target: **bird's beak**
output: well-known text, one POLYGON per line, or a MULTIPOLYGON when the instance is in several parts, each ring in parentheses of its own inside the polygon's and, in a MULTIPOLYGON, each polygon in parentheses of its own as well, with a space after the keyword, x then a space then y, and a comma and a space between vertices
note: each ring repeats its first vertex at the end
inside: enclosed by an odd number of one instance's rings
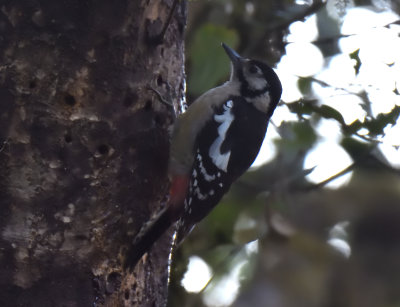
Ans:
POLYGON ((231 61, 234 66, 238 64, 242 58, 237 52, 228 46, 224 43, 222 43, 222 46, 229 57, 231 61))
POLYGON ((232 65, 231 80, 234 78, 235 78, 236 72, 240 69, 241 65, 241 62, 243 59, 237 52, 228 46, 224 43, 222 43, 222 46, 229 57, 231 61, 232 65))

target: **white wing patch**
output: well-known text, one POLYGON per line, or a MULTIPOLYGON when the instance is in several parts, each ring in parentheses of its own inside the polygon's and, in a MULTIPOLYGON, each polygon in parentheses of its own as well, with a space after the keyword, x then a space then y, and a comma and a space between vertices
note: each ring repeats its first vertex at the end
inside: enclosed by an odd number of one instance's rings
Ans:
POLYGON ((229 99, 223 107, 224 109, 224 113, 220 115, 214 115, 214 120, 221 125, 218 128, 218 136, 211 146, 209 150, 209 155, 212 161, 220 170, 227 171, 227 168, 230 157, 231 152, 229 151, 223 154, 221 152, 221 146, 225 139, 226 133, 234 119, 231 109, 233 105, 233 101, 229 99))
POLYGON ((197 156, 198 163, 200 170, 200 171, 203 175, 204 179, 209 182, 213 181, 215 179, 215 175, 209 175, 203 164, 201 155, 198 152, 197 156))
POLYGON ((208 195, 207 197, 207 194, 202 194, 199 188, 200 187, 196 187, 196 189, 194 191, 197 196, 197 197, 199 200, 203 200, 207 199, 208 195))

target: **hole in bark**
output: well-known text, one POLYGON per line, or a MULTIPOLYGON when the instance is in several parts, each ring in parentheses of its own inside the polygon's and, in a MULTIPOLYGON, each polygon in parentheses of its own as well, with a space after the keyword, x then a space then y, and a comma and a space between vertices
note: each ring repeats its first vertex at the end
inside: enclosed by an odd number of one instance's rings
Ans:
POLYGON ((157 80, 158 81, 156 81, 158 86, 161 86, 163 84, 163 80, 162 75, 158 75, 157 80))
POLYGON ((37 85, 35 80, 32 80, 29 84, 29 88, 32 89, 36 87, 36 85, 37 85))
POLYGON ((106 289, 106 293, 111 294, 115 292, 119 287, 121 283, 121 276, 120 274, 116 272, 111 272, 107 277, 106 289))
POLYGON ((108 153, 109 152, 109 148, 106 144, 102 144, 97 147, 97 151, 102 155, 104 155, 108 153))
POLYGON ((125 300, 129 300, 130 294, 129 295, 129 290, 125 290, 124 294, 125 300))
POLYGON ((71 143, 72 141, 72 136, 70 134, 66 134, 64 137, 65 142, 67 143, 71 143))
POLYGON ((64 98, 65 103, 71 106, 75 105, 76 103, 75 97, 73 95, 67 94, 66 94, 64 98))
POLYGON ((110 273, 107 277, 107 281, 112 283, 113 282, 117 282, 119 280, 120 276, 120 274, 116 272, 114 272, 110 273))
POLYGON ((152 110, 152 102, 149 100, 147 100, 144 107, 144 110, 148 111, 152 110))
POLYGON ((85 241, 83 240, 88 240, 88 239, 85 235, 79 234, 77 235, 76 235, 73 237, 77 240, 80 240, 85 241))
POLYGON ((123 101, 124 106, 129 107, 133 105, 138 99, 138 96, 136 92, 132 92, 128 91, 123 101))
POLYGON ((127 96, 126 98, 125 96, 124 103, 123 101, 124 106, 129 107, 133 104, 133 101, 131 97, 127 96))
POLYGON ((163 123, 163 118, 159 115, 157 114, 154 118, 154 120, 156 124, 157 125, 161 126, 163 123))

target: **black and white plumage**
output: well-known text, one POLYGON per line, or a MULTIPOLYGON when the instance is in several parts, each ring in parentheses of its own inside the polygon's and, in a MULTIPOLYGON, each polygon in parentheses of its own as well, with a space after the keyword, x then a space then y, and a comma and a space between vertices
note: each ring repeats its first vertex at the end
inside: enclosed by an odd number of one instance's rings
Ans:
POLYGON ((202 220, 218 203, 234 181, 238 179, 251 165, 258 154, 266 132, 269 121, 280 99, 282 88, 279 79, 271 67, 260 61, 243 58, 223 43, 224 48, 230 59, 232 64, 230 80, 224 84, 206 92, 190 105, 186 112, 180 115, 175 122, 172 135, 169 170, 171 181, 170 200, 166 209, 162 212, 137 236, 132 250, 128 259, 130 266, 134 265, 160 235, 177 220, 177 237, 178 243, 188 234, 195 224, 202 220))
POLYGON ((278 77, 270 67, 261 62, 242 58, 235 52, 227 46, 223 45, 232 62, 232 71, 230 80, 222 86, 213 89, 204 94, 191 105, 185 114, 179 118, 174 130, 171 153, 171 173, 177 172, 190 173, 188 192, 184 200, 184 210, 180 217, 178 225, 178 242, 184 238, 194 225, 203 219, 215 207, 234 181, 238 179, 252 164, 258 153, 266 133, 269 120, 280 98, 282 89, 278 77), (186 146, 183 150, 180 146, 186 146))
POLYGON ((216 108, 214 116, 207 122, 198 137, 196 154, 189 185, 189 190, 184 202, 185 209, 178 225, 178 241, 182 240, 196 223, 202 220, 215 206, 229 189, 232 183, 248 169, 256 157, 264 138, 268 122, 264 114, 256 109, 239 96, 232 96, 220 107, 216 108))

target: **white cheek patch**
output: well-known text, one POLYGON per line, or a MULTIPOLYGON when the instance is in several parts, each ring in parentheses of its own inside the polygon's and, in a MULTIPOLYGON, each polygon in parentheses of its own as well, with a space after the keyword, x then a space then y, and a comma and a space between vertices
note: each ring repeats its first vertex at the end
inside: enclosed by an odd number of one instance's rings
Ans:
POLYGON ((226 137, 226 134, 234 119, 234 117, 231 111, 231 107, 233 106, 233 101, 229 100, 224 106, 224 113, 220 115, 215 115, 214 118, 215 121, 220 124, 218 128, 218 136, 211 146, 209 150, 209 155, 211 159, 215 166, 222 170, 226 172, 230 157, 231 151, 229 151, 223 154, 221 152, 221 146, 224 141, 226 137))
POLYGON ((249 98, 249 102, 253 104, 255 107, 257 109, 262 112, 267 113, 271 102, 271 97, 268 91, 263 94, 254 98, 250 99, 249 98))
POLYGON ((255 77, 251 77, 247 79, 249 86, 254 90, 261 90, 267 87, 268 83, 267 82, 264 78, 255 77))

